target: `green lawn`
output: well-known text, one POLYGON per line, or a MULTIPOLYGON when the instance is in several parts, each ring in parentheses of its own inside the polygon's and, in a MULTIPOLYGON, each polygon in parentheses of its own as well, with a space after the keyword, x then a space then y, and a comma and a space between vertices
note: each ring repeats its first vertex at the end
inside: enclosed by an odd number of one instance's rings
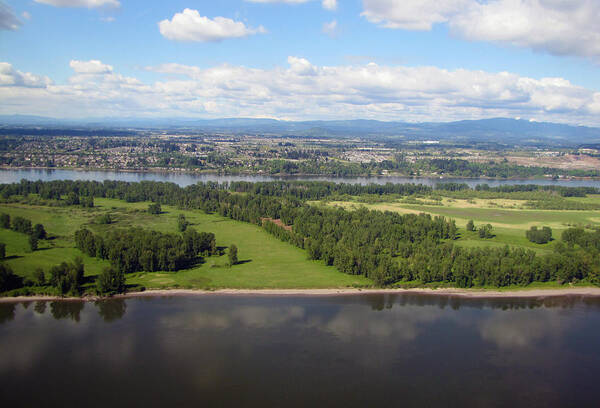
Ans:
POLYGON ((215 233, 218 246, 227 247, 234 243, 238 248, 238 256, 241 263, 232 267, 227 266, 227 256, 206 258, 203 264, 192 269, 175 272, 151 273, 138 273, 127 276, 127 283, 131 285, 141 285, 147 288, 204 288, 208 289, 225 288, 329 288, 371 285, 371 281, 363 277, 343 274, 319 262, 308 260, 305 251, 278 240, 257 226, 198 211, 184 211, 164 205, 161 215, 150 215, 145 210, 149 203, 127 203, 122 201, 106 199, 95 199, 96 208, 60 207, 56 208, 15 204, 0 204, 0 212, 8 213, 13 217, 18 215, 29 219, 34 223, 42 223, 51 236, 51 240, 40 242, 40 249, 32 253, 28 252, 27 235, 0 229, 0 241, 7 244, 7 262, 17 274, 25 277, 30 276, 36 268, 41 267, 47 272, 51 266, 82 256, 86 270, 86 276, 96 276, 109 262, 85 256, 73 246, 73 233, 82 226, 98 232, 113 228, 125 228, 136 226, 166 232, 176 232, 177 218, 180 213, 185 215, 194 229, 215 233), (116 223, 109 225, 97 225, 94 221, 98 216, 110 212, 116 223))

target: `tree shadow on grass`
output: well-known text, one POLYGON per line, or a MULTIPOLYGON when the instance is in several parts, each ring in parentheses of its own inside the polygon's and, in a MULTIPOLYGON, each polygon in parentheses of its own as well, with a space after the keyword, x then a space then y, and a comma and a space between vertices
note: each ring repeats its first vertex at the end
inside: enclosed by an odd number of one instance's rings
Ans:
POLYGON ((23 256, 13 255, 9 256, 7 256, 2 259, 3 261, 15 259, 23 258, 23 256))
POLYGON ((246 259, 248 260, 241 260, 236 263, 236 265, 244 264, 252 262, 252 260, 250 259, 246 259))

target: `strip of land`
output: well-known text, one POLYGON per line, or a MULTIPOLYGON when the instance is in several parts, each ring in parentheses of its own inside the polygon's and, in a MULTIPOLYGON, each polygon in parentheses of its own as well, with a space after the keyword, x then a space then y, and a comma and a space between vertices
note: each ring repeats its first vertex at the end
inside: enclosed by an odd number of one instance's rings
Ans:
MULTIPOLYGON (((324 296, 357 295, 389 294, 398 295, 414 294, 421 295, 472 298, 541 298, 570 296, 585 297, 600 297, 600 287, 577 287, 575 288, 547 289, 531 289, 500 291, 494 290, 447 288, 432 289, 424 288, 398 289, 369 289, 347 288, 315 289, 228 289, 210 290, 176 289, 150 290, 142 292, 133 292, 121 295, 117 295, 111 298, 118 299, 149 297, 196 296, 234 295, 247 296, 324 296)), ((22 297, 10 297, 0 298, 0 303, 9 303, 35 301, 96 301, 109 298, 95 297, 62 297, 40 296, 24 296, 22 297)))

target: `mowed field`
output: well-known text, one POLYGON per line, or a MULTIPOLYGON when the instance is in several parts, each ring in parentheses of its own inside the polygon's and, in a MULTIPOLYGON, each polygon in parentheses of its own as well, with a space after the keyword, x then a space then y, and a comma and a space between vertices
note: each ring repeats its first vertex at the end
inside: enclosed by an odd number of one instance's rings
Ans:
POLYGON ((198 211, 185 211, 164 205, 160 215, 151 215, 146 212, 149 203, 127 203, 122 201, 96 198, 94 209, 84 209, 77 207, 52 207, 11 204, 0 204, 0 211, 15 216, 20 216, 30 219, 33 224, 42 222, 51 237, 50 241, 40 241, 40 249, 32 253, 28 252, 27 235, 0 228, 0 241, 7 244, 7 262, 18 275, 30 277, 36 268, 41 267, 46 271, 63 261, 70 261, 80 255, 84 260, 86 276, 93 276, 109 265, 108 261, 87 257, 74 247, 73 233, 83 226, 98 233, 113 228, 128 228, 133 226, 173 233, 177 233, 177 217, 182 213, 196 230, 215 233, 218 246, 228 247, 232 244, 237 245, 240 264, 229 267, 227 263, 227 255, 206 258, 204 263, 192 269, 175 272, 151 273, 135 273, 127 276, 127 285, 151 288, 198 288, 207 289, 230 288, 333 288, 371 285, 371 281, 363 277, 346 275, 320 262, 308 260, 305 251, 280 241, 257 226, 198 211), (109 225, 99 225, 94 222, 97 217, 108 212, 116 222, 109 225))
MULTIPOLYGON (((542 254, 552 251, 553 243, 543 244, 535 244, 526 239, 525 232, 532 226, 540 227, 545 226, 552 228, 554 238, 558 239, 564 230, 573 226, 600 226, 600 211, 533 210, 524 208, 525 200, 453 200, 443 199, 440 205, 420 205, 402 203, 400 199, 393 202, 366 204, 350 201, 336 201, 319 203, 320 205, 337 206, 349 209, 364 207, 374 210, 387 211, 392 211, 404 214, 412 213, 416 214, 421 213, 444 216, 455 220, 461 236, 456 240, 456 244, 468 247, 478 246, 482 247, 499 246, 518 246, 534 250, 542 254), (476 232, 466 232, 466 225, 469 220, 473 220, 476 227, 483 224, 492 224, 495 237, 489 239, 481 239, 476 232)), ((588 203, 600 203, 600 196, 589 196, 584 198, 570 198, 570 200, 577 200, 588 203)))

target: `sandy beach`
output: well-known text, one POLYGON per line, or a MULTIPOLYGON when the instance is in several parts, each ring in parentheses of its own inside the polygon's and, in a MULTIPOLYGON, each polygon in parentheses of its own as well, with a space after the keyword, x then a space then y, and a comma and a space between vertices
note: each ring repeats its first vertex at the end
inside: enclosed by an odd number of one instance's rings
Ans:
MULTIPOLYGON (((471 298, 542 298, 566 296, 591 297, 600 297, 600 287, 580 287, 576 288, 546 289, 528 289, 509 291, 503 291, 472 289, 448 288, 432 289, 424 288, 402 289, 368 289, 346 288, 316 289, 230 289, 208 290, 177 289, 161 290, 149 290, 141 292, 134 292, 113 296, 113 298, 163 297, 176 296, 216 296, 220 295, 261 296, 334 296, 380 294, 409 294, 471 298)), ((23 297, 8 297, 0 298, 0 303, 34 301, 52 301, 56 300, 69 301, 96 301, 103 298, 97 296, 81 297, 21 296, 23 297)))

